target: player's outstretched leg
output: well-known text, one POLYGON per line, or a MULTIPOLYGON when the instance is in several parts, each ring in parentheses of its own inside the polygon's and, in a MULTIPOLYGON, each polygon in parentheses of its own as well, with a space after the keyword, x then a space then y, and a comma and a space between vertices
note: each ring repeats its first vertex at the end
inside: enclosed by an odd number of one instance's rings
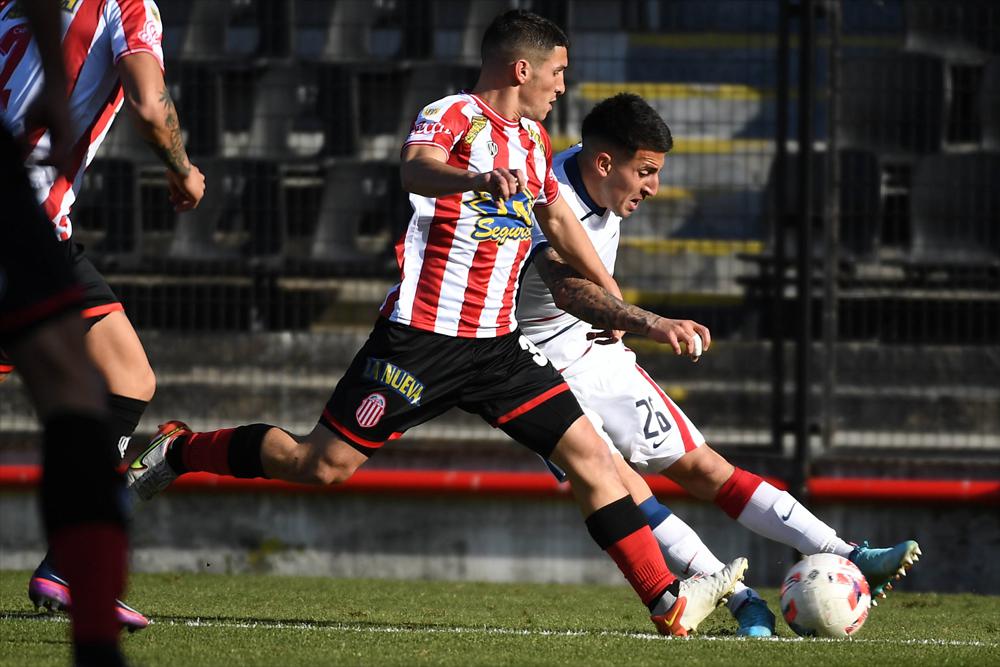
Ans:
POLYGON ((662 635, 685 636, 696 629, 712 612, 716 607, 725 602, 727 596, 731 594, 737 583, 742 580, 748 567, 747 558, 737 558, 721 570, 711 575, 692 578, 680 581, 676 601, 665 613, 651 615, 652 620, 662 635))
POLYGON ((731 517, 757 534, 792 547, 803 554, 832 553, 854 561, 865 574, 874 596, 885 597, 891 578, 901 576, 918 558, 920 552, 916 542, 910 540, 888 549, 871 549, 866 546, 857 547, 840 538, 834 529, 814 515, 788 492, 778 489, 753 473, 731 465, 717 453, 705 445, 686 455, 663 473, 700 498, 713 501, 731 517))
MULTIPOLYGON (((36 609, 44 608, 50 611, 70 611, 71 599, 69 583, 56 573, 46 556, 33 573, 29 581, 28 594, 30 600, 36 609)), ((149 625, 149 620, 140 612, 120 600, 116 599, 115 604, 115 612, 119 623, 131 633, 145 628, 149 625)))
POLYGON ((873 604, 877 605, 876 596, 886 598, 886 592, 892 589, 891 580, 906 576, 907 572, 919 558, 922 553, 917 542, 913 540, 908 540, 889 548, 875 548, 869 547, 867 541, 855 547, 849 555, 849 559, 858 566, 868 582, 871 591, 873 604))

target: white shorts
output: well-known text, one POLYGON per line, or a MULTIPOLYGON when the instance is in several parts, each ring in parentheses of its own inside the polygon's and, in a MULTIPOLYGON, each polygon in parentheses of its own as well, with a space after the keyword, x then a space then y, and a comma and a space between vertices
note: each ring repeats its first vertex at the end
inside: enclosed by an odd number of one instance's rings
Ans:
POLYGON ((613 345, 594 345, 586 354, 563 371, 563 375, 587 416, 603 439, 639 472, 660 473, 684 455, 705 443, 705 438, 681 410, 636 362, 635 354, 620 342, 613 345))

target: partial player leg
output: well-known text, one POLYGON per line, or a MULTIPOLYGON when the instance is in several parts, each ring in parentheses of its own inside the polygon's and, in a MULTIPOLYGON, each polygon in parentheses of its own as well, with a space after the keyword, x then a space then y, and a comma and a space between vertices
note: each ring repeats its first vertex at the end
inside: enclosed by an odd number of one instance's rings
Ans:
MULTIPOLYGON (((669 569, 680 578, 710 575, 723 569, 724 565, 704 543, 695 531, 655 497, 644 479, 627 465, 622 457, 613 454, 620 476, 643 514, 657 541, 669 569)), ((768 637, 774 634, 775 616, 769 610, 765 601, 752 589, 738 581, 726 605, 738 623, 738 635, 752 637, 768 637)))
MULTIPOLYGON (((111 432, 109 443, 120 458, 124 458, 130 440, 155 389, 155 378, 140 341, 124 312, 116 309, 95 322, 85 336, 88 351, 107 385, 111 432)), ((37 606, 55 610, 70 608, 71 600, 70 585, 59 573, 48 553, 29 579, 28 590, 29 599, 37 606)), ((116 613, 123 626, 133 632, 147 627, 149 622, 145 616, 119 599, 116 603, 116 613)), ((90 267, 95 276, 76 276, 86 285, 97 280, 111 294, 102 278, 90 267)))
POLYGON ((127 541, 125 529, 124 492, 121 476, 115 470, 102 382, 90 364, 83 346, 82 324, 75 312, 47 323, 7 348, 37 406, 44 425, 42 495, 42 514, 54 562, 77 589, 71 612, 77 661, 92 664, 121 664, 116 642, 119 626, 114 604, 124 587, 127 562, 127 541))
POLYGON ((850 544, 838 537, 835 530, 814 515, 787 492, 778 489, 755 474, 733 466, 710 447, 704 445, 687 454, 664 471, 665 475, 699 498, 713 501, 731 517, 757 534, 790 546, 806 555, 829 552, 848 558, 857 564, 868 581, 873 594, 883 596, 892 578, 901 576, 920 556, 919 546, 911 539, 889 549, 874 549, 850 544))
POLYGON ((272 478, 296 483, 326 485, 344 482, 367 460, 366 456, 340 439, 322 424, 318 424, 307 437, 295 436, 277 427, 266 424, 254 424, 208 432, 194 433, 183 422, 171 421, 160 426, 146 450, 126 469, 129 486, 141 499, 148 500, 171 484, 178 476, 188 472, 208 472, 240 478, 272 478))
POLYGON ((595 542, 611 556, 650 612, 653 622, 662 634, 685 635, 694 630, 733 590, 737 582, 743 578, 747 565, 746 559, 738 559, 716 574, 689 582, 676 579, 667 568, 652 532, 619 478, 609 451, 586 418, 579 418, 566 432, 551 455, 553 462, 567 472, 576 498, 586 516, 586 525, 595 542))

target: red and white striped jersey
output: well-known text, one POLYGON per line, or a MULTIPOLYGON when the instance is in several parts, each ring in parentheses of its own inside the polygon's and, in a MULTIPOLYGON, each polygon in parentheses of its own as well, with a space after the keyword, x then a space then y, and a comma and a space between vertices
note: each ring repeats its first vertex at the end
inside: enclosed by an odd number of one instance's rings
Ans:
POLYGON ((531 245, 532 211, 535 206, 548 206, 559 198, 559 187, 551 168, 551 143, 542 125, 525 117, 516 122, 504 118, 474 94, 466 93, 446 97, 425 107, 419 114, 404 145, 434 145, 447 153, 450 166, 478 173, 489 172, 496 168, 521 169, 529 182, 526 190, 505 201, 494 200, 489 194, 470 191, 436 198, 409 194, 413 213, 406 231, 395 245, 401 274, 400 282, 390 290, 380 312, 388 319, 420 329, 451 336, 489 338, 509 333, 515 329, 514 302, 523 266, 531 245))
POLYGON ((49 136, 45 127, 25 127, 25 113, 41 89, 43 74, 38 52, 25 17, 17 2, 0 0, 0 116, 14 135, 25 136, 33 148, 27 162, 31 181, 40 202, 55 225, 57 236, 64 241, 73 233, 69 213, 81 185, 85 169, 91 162, 122 104, 123 91, 115 66, 120 58, 138 52, 151 53, 163 67, 160 14, 153 0, 62 0, 62 45, 68 80, 70 113, 75 136, 70 171, 58 174, 55 168, 38 165, 37 160, 49 154, 49 136))

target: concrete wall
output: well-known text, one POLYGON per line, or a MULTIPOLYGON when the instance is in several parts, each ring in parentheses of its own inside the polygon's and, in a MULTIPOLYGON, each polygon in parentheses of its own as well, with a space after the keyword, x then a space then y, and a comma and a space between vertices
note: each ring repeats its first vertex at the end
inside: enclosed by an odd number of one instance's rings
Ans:
MULTIPOLYGON (((567 500, 460 497, 402 497, 363 495, 226 494, 169 493, 137 509, 133 532, 133 566, 136 571, 263 572, 339 577, 506 581, 625 583, 615 566, 590 540, 575 506, 567 500)), ((1000 516, 994 508, 974 507, 829 504, 813 508, 848 540, 868 540, 874 545, 887 545, 912 536, 920 541, 924 554, 914 573, 905 580, 905 589, 1000 594, 1000 571, 989 560, 1000 548, 1000 516)), ((722 561, 743 554, 751 559, 750 583, 774 587, 792 561, 791 550, 748 532, 713 506, 692 501, 676 501, 671 508, 693 526, 722 561)), ((21 492, 0 494, 0 569, 32 569, 44 550, 33 495, 21 492)))

